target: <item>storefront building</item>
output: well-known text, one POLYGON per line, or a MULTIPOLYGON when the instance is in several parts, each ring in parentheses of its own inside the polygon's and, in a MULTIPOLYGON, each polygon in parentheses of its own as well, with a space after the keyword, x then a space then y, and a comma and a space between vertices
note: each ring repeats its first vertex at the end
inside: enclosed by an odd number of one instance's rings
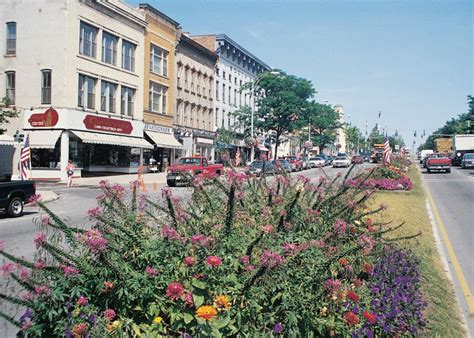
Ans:
POLYGON ((83 0, 72 1, 64 0, 53 1, 39 0, 33 2, 9 0, 0 3, 0 36, 7 36, 4 28, 9 28, 9 44, 0 44, 0 54, 5 56, 0 63, 0 93, 13 99, 13 103, 21 113, 16 129, 24 134, 29 134, 32 151, 33 179, 66 179, 65 167, 70 158, 78 168, 76 176, 83 170, 89 172, 135 172, 139 169, 137 164, 143 151, 151 146, 143 137, 144 38, 146 23, 141 12, 118 0, 99 1, 83 0))
POLYGON ((176 80, 177 93, 176 98, 176 106, 177 108, 174 120, 174 129, 176 138, 182 143, 183 148, 178 155, 180 157, 185 156, 198 155, 205 156, 214 161, 214 144, 216 136, 215 130, 214 99, 214 68, 218 58, 217 54, 204 47, 187 36, 183 34, 181 37, 177 47, 176 64, 177 75, 176 80))
POLYGON ((183 149, 183 145, 174 137, 173 124, 176 109, 175 96, 176 88, 175 61, 176 47, 181 31, 180 24, 149 4, 140 4, 139 8, 147 23, 145 34, 144 75, 144 94, 143 99, 145 130, 144 129, 145 138, 154 145, 153 150, 145 150, 143 160, 144 168, 154 172, 161 172, 166 171, 167 166, 174 163, 177 156, 176 150, 183 149))

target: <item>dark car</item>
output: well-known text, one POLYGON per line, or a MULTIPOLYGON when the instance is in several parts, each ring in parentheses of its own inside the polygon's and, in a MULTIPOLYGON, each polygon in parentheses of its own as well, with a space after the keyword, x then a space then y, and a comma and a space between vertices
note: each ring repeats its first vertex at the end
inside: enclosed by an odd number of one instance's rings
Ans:
POLYGON ((273 160, 272 162, 275 168, 276 173, 277 172, 282 171, 287 173, 291 173, 292 172, 292 168, 291 165, 288 160, 284 159, 276 159, 278 160, 273 160))
POLYGON ((470 168, 474 168, 474 153, 465 153, 461 161, 461 168, 463 169, 470 168))
POLYGON ((247 172, 248 174, 252 174, 257 176, 266 175, 274 175, 275 173, 275 169, 276 169, 274 165, 271 161, 264 161, 259 160, 252 162, 251 166, 248 168, 247 172))
POLYGON ((29 198, 36 194, 36 187, 34 181, 24 180, 26 181, 14 181, 0 182, 0 209, 6 211, 9 216, 13 217, 17 217, 23 214, 24 205, 28 202, 29 198))

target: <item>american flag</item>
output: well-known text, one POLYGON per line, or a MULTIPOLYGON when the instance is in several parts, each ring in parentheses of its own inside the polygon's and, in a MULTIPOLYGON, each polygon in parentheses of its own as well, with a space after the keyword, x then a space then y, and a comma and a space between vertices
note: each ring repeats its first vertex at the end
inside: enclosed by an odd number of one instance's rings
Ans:
POLYGON ((390 164, 391 159, 390 159, 392 151, 392 150, 389 143, 389 139, 387 138, 386 138, 384 144, 383 162, 387 164, 390 164))
POLYGON ((235 161, 235 165, 238 166, 240 165, 241 161, 240 148, 237 148, 236 156, 235 161))
POLYGON ((31 155, 29 143, 29 136, 28 134, 25 140, 24 146, 21 151, 20 159, 21 169, 21 179, 23 180, 27 180, 28 178, 28 171, 31 155))

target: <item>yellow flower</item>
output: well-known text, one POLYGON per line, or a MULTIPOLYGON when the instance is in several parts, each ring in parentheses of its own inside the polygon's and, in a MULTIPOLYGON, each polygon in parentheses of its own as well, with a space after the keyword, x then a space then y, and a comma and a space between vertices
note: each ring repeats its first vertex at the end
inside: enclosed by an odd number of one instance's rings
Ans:
POLYGON ((220 295, 214 298, 214 302, 216 307, 221 308, 226 310, 230 308, 231 306, 231 305, 227 296, 223 295, 220 295))
POLYGON ((160 324, 162 322, 163 318, 159 316, 157 316, 153 319, 153 323, 158 324, 160 324))
POLYGON ((113 331, 119 327, 121 323, 119 320, 116 320, 114 321, 110 324, 107 325, 107 329, 109 332, 113 331))
POLYGON ((196 316, 205 320, 210 320, 214 319, 217 315, 217 310, 212 306, 202 306, 198 308, 196 312, 196 316))
POLYGON ((76 308, 72 313, 73 318, 74 317, 78 317, 80 313, 80 309, 76 308))

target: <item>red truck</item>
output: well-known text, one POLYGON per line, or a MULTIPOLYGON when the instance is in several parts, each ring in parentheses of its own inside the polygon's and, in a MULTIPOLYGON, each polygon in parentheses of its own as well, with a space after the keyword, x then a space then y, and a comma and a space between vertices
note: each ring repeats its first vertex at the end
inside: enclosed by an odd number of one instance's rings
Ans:
POLYGON ((451 160, 448 155, 449 154, 443 153, 435 153, 428 155, 428 156, 426 160, 426 165, 427 173, 430 173, 435 170, 444 171, 447 173, 451 173, 451 164, 452 166, 451 160))
POLYGON ((173 165, 169 166, 167 173, 167 182, 168 186, 172 187, 176 186, 180 184, 188 184, 193 179, 195 175, 201 174, 204 179, 211 179, 224 173, 224 169, 222 164, 209 164, 206 157, 198 156, 191 157, 186 157, 179 159, 177 163, 173 165))
POLYGON ((292 171, 299 171, 303 170, 303 161, 302 159, 297 157, 298 156, 286 156, 282 158, 285 159, 290 163, 292 171))

